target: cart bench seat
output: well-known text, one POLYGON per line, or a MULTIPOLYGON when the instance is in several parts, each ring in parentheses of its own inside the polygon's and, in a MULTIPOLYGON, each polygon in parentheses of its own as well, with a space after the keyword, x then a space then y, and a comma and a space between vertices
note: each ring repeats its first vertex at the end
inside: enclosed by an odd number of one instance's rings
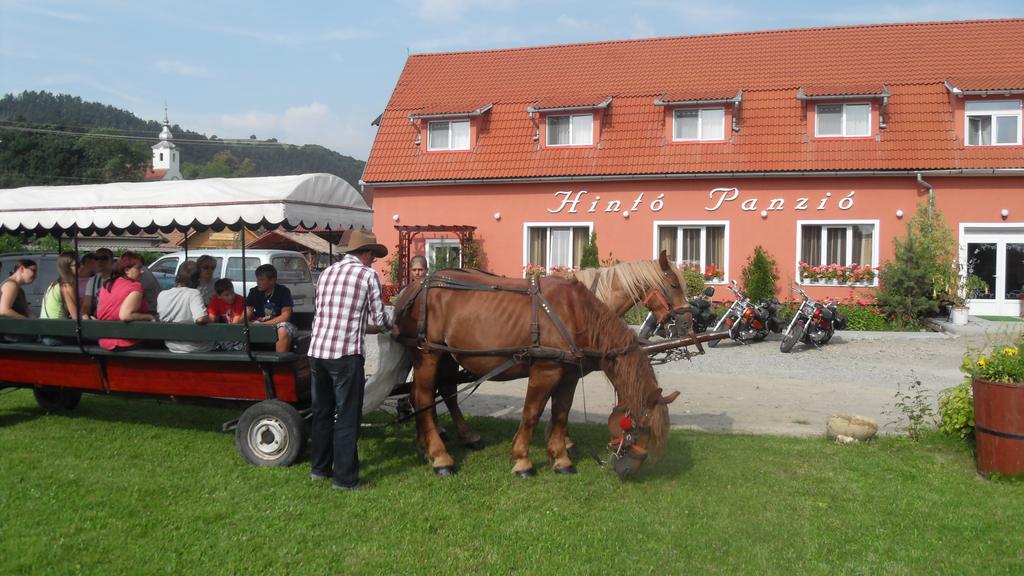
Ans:
MULTIPOLYGON (((176 353, 165 349, 162 341, 232 342, 245 341, 245 326, 220 324, 203 325, 149 322, 81 321, 82 339, 92 342, 100 338, 118 338, 154 341, 150 347, 110 351, 93 344, 48 346, 38 342, 0 342, 0 382, 16 385, 55 386, 102 392, 128 392, 182 396, 225 398, 257 400, 274 397, 290 402, 301 402, 308 398, 309 369, 305 356, 294 352, 277 353, 273 350, 277 337, 277 328, 267 325, 249 325, 249 337, 253 350, 249 351, 223 351, 176 353)), ((72 320, 13 319, 1 318, 0 334, 57 337, 75 342, 76 323, 72 320)))

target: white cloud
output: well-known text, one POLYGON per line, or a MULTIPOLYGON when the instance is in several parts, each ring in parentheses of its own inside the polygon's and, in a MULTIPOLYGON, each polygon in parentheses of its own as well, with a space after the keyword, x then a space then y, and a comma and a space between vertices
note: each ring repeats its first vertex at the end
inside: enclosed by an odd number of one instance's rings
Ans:
POLYGON ((290 107, 282 112, 250 111, 234 114, 226 114, 211 118, 191 118, 186 115, 178 121, 181 125, 194 126, 207 135, 216 135, 223 139, 244 139, 254 134, 260 139, 275 138, 282 142, 295 145, 317 144, 364 161, 368 156, 376 130, 370 126, 370 117, 341 116, 333 112, 328 105, 315 101, 310 104, 290 107))
POLYGON ((655 37, 657 34, 656 30, 653 24, 643 17, 633 16, 631 19, 630 34, 632 38, 646 38, 655 37))
POLYGON ((186 77, 207 78, 214 76, 211 72, 202 67, 190 65, 179 61, 163 60, 157 62, 157 68, 162 72, 186 77))
POLYGON ((78 13, 59 10, 55 10, 42 7, 23 4, 6 5, 7 8, 15 8, 24 12, 39 16, 72 22, 89 23, 96 22, 95 18, 78 13))
POLYGON ((508 11, 516 8, 519 0, 418 0, 418 12, 421 18, 434 22, 448 22, 460 20, 465 13, 474 10, 501 11, 508 11))

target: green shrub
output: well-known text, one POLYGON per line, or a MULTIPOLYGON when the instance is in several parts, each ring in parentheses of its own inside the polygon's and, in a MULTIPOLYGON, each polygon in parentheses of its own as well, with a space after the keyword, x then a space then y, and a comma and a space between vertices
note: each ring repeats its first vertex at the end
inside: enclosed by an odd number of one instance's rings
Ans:
POLYGON ((588 242, 583 248, 580 259, 580 269, 594 268, 598 268, 600 265, 599 253, 597 244, 596 233, 592 232, 588 242))
POLYGON ((971 381, 966 380, 957 386, 942 391, 938 398, 940 419, 939 430, 950 436, 956 436, 963 439, 973 434, 974 426, 974 406, 971 381))
POLYGON ((889 321, 886 316, 885 311, 878 306, 873 304, 851 303, 842 303, 837 307, 840 313, 848 318, 848 330, 859 331, 891 331, 900 329, 894 323, 889 321))
POLYGON ((957 247, 952 230, 946 225, 941 213, 931 200, 919 204, 916 215, 907 222, 905 237, 894 239, 894 257, 881 267, 879 276, 880 282, 878 300, 888 316, 899 326, 916 326, 922 317, 929 313, 937 313, 940 299, 947 296, 956 273, 957 247))
POLYGON ((741 272, 743 288, 750 299, 755 302, 765 299, 774 297, 777 292, 776 284, 779 278, 776 261, 762 246, 758 245, 747 261, 741 272))
POLYGON ((640 304, 635 305, 624 313, 622 319, 629 325, 639 325, 644 322, 649 312, 647 308, 640 304))
POLYGON ((689 268, 684 268, 683 273, 685 280, 686 288, 688 297, 699 295, 704 291, 706 284, 703 275, 697 270, 689 268))

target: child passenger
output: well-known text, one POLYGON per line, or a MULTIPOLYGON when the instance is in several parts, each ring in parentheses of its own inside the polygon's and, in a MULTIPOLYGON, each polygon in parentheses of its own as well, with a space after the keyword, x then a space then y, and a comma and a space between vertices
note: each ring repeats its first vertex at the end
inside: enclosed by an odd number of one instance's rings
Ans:
POLYGON ((234 291, 232 281, 226 277, 216 281, 213 285, 215 295, 211 299, 208 306, 208 313, 210 321, 232 324, 242 323, 244 319, 243 315, 245 308, 243 301, 234 291))
POLYGON ((250 290, 245 302, 249 319, 255 322, 274 325, 277 329, 277 337, 276 352, 286 352, 290 350, 292 341, 296 334, 296 327, 290 322, 293 308, 293 300, 290 290, 285 286, 277 284, 277 270, 272 264, 263 264, 256 269, 256 286, 250 290))

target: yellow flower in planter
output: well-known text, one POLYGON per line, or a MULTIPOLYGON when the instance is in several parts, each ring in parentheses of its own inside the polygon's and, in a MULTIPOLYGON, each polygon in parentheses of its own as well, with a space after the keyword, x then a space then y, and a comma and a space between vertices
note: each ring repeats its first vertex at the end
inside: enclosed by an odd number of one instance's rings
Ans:
POLYGON ((1002 344, 987 351, 971 350, 965 356, 961 371, 976 379, 993 382, 1014 383, 1024 382, 1024 358, 1021 354, 1020 346, 1024 346, 1024 340, 1020 340, 1017 346, 1002 344))

